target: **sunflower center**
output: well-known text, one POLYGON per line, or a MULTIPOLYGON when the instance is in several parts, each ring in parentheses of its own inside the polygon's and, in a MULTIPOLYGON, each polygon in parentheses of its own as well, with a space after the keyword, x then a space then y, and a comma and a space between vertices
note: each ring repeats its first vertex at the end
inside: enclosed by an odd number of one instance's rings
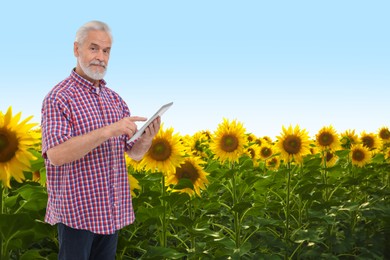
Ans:
POLYGON ((354 150, 352 154, 352 158, 354 161, 358 161, 359 162, 364 160, 365 158, 365 153, 361 150, 354 150))
POLYGON ((0 163, 6 162, 13 158, 15 154, 18 149, 18 145, 19 143, 16 134, 1 127, 0 132, 0 163))
POLYGON ((390 139, 390 131, 387 129, 382 129, 379 134, 380 138, 384 140, 386 140, 390 139))
POLYGON ((225 135, 222 140, 221 147, 222 150, 228 152, 232 152, 236 150, 238 146, 238 140, 236 136, 232 135, 225 135))
POLYGON ((368 148, 373 148, 374 144, 374 142, 373 138, 372 138, 368 136, 364 137, 363 136, 362 141, 363 145, 368 148))
POLYGON ((328 133, 321 133, 318 139, 319 144, 322 146, 327 146, 331 145, 334 140, 334 138, 332 134, 328 133))
POLYGON ((296 154, 300 152, 301 148, 301 139, 295 136, 291 135, 289 136, 287 136, 283 142, 283 147, 285 151, 289 154, 296 154))
POLYGON ((256 153, 254 149, 252 148, 248 148, 248 152, 249 152, 251 158, 254 159, 256 155, 256 153))
POLYGON ((261 150, 261 153, 263 157, 268 157, 272 155, 272 151, 271 149, 267 147, 263 147, 261 150))
POLYGON ((186 162, 178 168, 176 170, 176 175, 178 179, 186 178, 192 180, 190 181, 194 184, 199 177, 199 175, 198 171, 194 166, 193 164, 189 162, 186 162))
POLYGON ((326 153, 326 158, 327 162, 331 161, 334 156, 334 154, 329 152, 326 153))
POLYGON ((277 159, 275 158, 273 158, 268 161, 268 165, 273 167, 277 165, 277 159))
POLYGON ((165 140, 157 140, 152 146, 150 150, 151 150, 151 156, 154 160, 159 161, 163 161, 168 160, 172 152, 170 144, 165 140))

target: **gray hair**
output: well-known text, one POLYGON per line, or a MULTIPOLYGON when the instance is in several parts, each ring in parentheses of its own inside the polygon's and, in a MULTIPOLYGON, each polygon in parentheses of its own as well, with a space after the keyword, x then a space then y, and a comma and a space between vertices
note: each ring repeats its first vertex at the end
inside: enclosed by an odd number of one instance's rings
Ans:
POLYGON ((84 41, 89 31, 97 30, 106 32, 109 36, 112 42, 113 39, 110 28, 109 27, 106 23, 99 21, 91 21, 84 24, 84 25, 80 27, 76 33, 75 43, 76 42, 82 44, 84 41))

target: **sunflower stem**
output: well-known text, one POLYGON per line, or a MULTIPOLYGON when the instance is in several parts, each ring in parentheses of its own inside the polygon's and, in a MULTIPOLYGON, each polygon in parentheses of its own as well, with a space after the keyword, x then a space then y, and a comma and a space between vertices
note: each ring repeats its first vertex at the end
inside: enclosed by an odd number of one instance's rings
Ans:
MULTIPOLYGON (((287 185, 286 204, 286 224, 285 235, 285 239, 286 245, 288 245, 290 234, 289 230, 290 228, 290 191, 291 173, 291 163, 289 160, 287 167, 288 165, 288 172, 287 185)), ((288 254, 287 251, 286 249, 286 254, 288 254)))
MULTIPOLYGON (((237 211, 235 211, 234 214, 234 221, 235 239, 236 249, 239 249, 240 247, 240 220, 239 215, 237 211)), ((233 208, 237 205, 238 201, 237 200, 237 191, 236 186, 237 188, 235 174, 233 174, 232 177, 232 184, 233 202, 233 208)))
MULTIPOLYGON (((0 202, 0 214, 3 214, 4 212, 4 210, 3 205, 4 205, 3 201, 5 196, 4 197, 4 192, 5 190, 2 182, 0 182, 0 197, 1 195, 0 202)), ((2 254, 6 252, 3 252, 3 240, 1 236, 0 238, 0 258, 3 259, 4 255, 2 254)))
POLYGON ((162 247, 166 247, 167 243, 167 232, 166 213, 166 209, 165 190, 165 176, 163 172, 162 174, 162 191, 161 189, 162 198, 163 214, 161 222, 162 226, 162 232, 160 242, 162 247))
MULTIPOLYGON (((192 197, 190 197, 187 204, 188 208, 188 212, 190 220, 193 222, 194 218, 194 213, 192 209, 192 197)), ((191 231, 191 243, 190 252, 195 252, 196 242, 195 244, 196 240, 195 242, 195 237, 191 231)))
POLYGON ((4 184, 0 183, 0 190, 1 194, 0 203, 0 214, 3 214, 4 213, 3 202, 5 196, 4 194, 5 190, 3 185, 4 184))

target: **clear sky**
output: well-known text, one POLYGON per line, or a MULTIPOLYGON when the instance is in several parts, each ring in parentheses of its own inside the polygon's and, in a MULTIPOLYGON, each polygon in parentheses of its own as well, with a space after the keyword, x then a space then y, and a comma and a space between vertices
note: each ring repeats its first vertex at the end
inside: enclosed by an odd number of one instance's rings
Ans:
POLYGON ((40 111, 42 99, 53 86, 69 75, 76 62, 73 53, 73 43, 76 31, 83 24, 91 20, 101 20, 109 24, 113 33, 114 41, 107 73, 105 78, 109 86, 121 95, 128 104, 133 115, 150 117, 162 104, 174 101, 174 106, 162 116, 166 126, 171 126, 181 134, 192 134, 200 130, 215 130, 224 117, 242 122, 247 131, 260 136, 266 135, 272 137, 279 135, 283 126, 300 124, 313 137, 322 126, 333 125, 338 132, 350 129, 361 131, 376 132, 381 126, 390 126, 390 14, 390 1, 329 0, 325 1, 218 1, 208 0, 186 1, 69 1, 2 1, 0 21, 2 26, 0 43, 1 53, 0 110, 4 112, 11 104, 15 113, 21 111, 23 117, 34 115, 32 121, 40 123, 40 111))

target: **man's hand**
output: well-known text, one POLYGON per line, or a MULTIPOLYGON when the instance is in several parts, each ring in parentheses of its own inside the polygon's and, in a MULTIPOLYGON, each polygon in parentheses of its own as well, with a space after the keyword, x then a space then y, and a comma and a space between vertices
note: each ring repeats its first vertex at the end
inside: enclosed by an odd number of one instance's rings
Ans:
POLYGON ((134 122, 145 121, 148 119, 144 117, 134 116, 130 116, 132 117, 126 117, 108 126, 107 127, 110 133, 109 134, 110 137, 115 137, 123 135, 127 135, 129 138, 133 136, 137 131, 137 126, 134 122))
POLYGON ((145 129, 145 131, 141 137, 137 140, 130 151, 128 151, 128 156, 137 161, 141 160, 144 155, 149 149, 151 147, 152 141, 155 136, 158 132, 160 128, 161 123, 161 119, 162 118, 158 117, 145 129))

